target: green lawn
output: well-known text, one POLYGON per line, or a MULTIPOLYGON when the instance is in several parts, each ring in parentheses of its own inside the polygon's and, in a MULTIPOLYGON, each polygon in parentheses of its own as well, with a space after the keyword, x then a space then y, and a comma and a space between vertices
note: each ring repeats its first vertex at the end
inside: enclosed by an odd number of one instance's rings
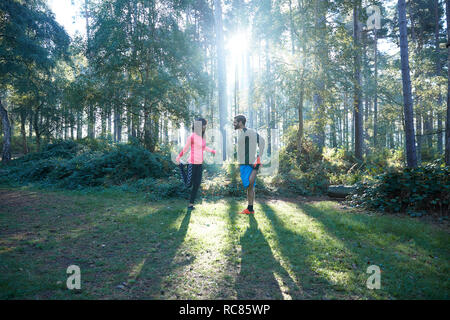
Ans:
POLYGON ((65 191, 46 191, 35 189, 2 187, 0 191, 0 299, 449 299, 449 233, 446 227, 414 218, 364 213, 341 209, 337 203, 329 201, 271 200, 257 199, 254 217, 236 214, 245 207, 245 202, 229 198, 218 201, 204 201, 190 214, 186 212, 186 200, 169 200, 148 203, 141 195, 113 192, 87 194, 65 191), (81 268, 81 290, 66 289, 67 267, 74 264, 81 268), (381 289, 369 290, 366 286, 368 265, 378 265, 381 269, 381 289))

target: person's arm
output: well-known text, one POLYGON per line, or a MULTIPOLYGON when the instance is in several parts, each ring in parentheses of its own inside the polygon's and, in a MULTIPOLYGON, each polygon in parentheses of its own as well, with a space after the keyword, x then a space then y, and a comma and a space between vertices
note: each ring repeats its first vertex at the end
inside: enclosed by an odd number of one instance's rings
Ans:
POLYGON ((216 152, 215 150, 210 148, 206 146, 205 149, 207 151, 214 154, 215 156, 216 152))
POLYGON ((264 153, 265 146, 265 142, 264 138, 263 138, 258 134, 257 133, 258 143, 259 153, 260 157, 262 157, 264 153))
POLYGON ((179 162, 182 156, 188 151, 191 146, 192 135, 188 137, 186 143, 184 147, 179 154, 176 159, 176 162, 179 162))

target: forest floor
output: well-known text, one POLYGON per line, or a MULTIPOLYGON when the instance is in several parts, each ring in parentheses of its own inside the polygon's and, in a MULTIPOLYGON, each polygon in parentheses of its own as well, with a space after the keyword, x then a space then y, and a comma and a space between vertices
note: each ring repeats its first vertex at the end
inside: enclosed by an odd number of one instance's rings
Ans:
POLYGON ((431 220, 359 211, 343 207, 339 202, 310 198, 257 199, 255 215, 239 215, 246 202, 229 198, 214 202, 203 199, 190 214, 186 210, 186 200, 182 199, 148 202, 139 194, 108 192, 86 194, 76 191, 49 191, 31 188, 0 187, 0 299, 449 299, 450 241, 448 225, 431 220), (66 271, 69 265, 78 265, 81 271, 81 290, 68 290, 66 286, 68 275, 66 271), (366 281, 372 275, 366 272, 370 264, 381 268, 380 289, 367 289, 366 281))

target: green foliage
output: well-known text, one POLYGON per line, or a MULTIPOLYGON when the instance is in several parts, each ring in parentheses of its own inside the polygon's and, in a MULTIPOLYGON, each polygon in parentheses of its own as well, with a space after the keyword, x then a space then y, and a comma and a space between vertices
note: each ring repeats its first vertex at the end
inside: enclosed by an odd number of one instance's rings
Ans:
POLYGON ((147 200, 155 201, 159 199, 164 199, 172 197, 186 197, 187 191, 182 182, 177 176, 172 176, 164 179, 156 179, 151 177, 140 179, 126 183, 118 187, 121 191, 135 192, 145 192, 147 200))
MULTIPOLYGON (((20 136, 15 135, 11 137, 11 153, 13 158, 17 156, 23 155, 24 150, 23 149, 23 138, 20 136)), ((34 137, 31 138, 27 136, 26 138, 27 140, 27 144, 29 152, 36 152, 37 148, 34 137)), ((0 139, 0 150, 4 149, 3 148, 4 138, 0 139)))
POLYGON ((284 138, 286 145, 280 151, 279 174, 273 182, 282 192, 306 195, 325 193, 329 184, 329 180, 327 173, 331 171, 332 165, 324 159, 320 151, 312 141, 308 138, 304 138, 302 144, 302 149, 299 156, 297 142, 297 128, 294 126, 289 129, 284 138))
POLYGON ((45 146, 41 152, 30 154, 18 159, 11 161, 10 165, 4 167, 5 171, 0 180, 7 181, 11 179, 20 183, 35 182, 71 189, 77 189, 85 187, 121 185, 126 182, 149 178, 166 178, 173 173, 175 167, 168 157, 152 153, 138 146, 127 144, 111 144, 106 141, 98 141, 86 139, 79 143, 72 141, 61 141, 45 146))
POLYGON ((49 9, 46 2, 42 0, 27 1, 3 0, 0 4, 0 88, 2 92, 2 101, 6 92, 5 100, 14 107, 7 108, 23 117, 27 117, 33 111, 34 117, 44 118, 48 121, 34 121, 34 131, 39 135, 49 135, 55 129, 54 125, 58 122, 55 110, 61 82, 61 75, 55 70, 59 61, 68 61, 68 50, 70 39, 62 26, 55 20, 54 15, 49 9))
MULTIPOLYGON (((244 199, 246 196, 246 190, 243 186, 240 176, 240 170, 239 165, 228 160, 223 166, 209 165, 204 165, 205 170, 201 187, 201 191, 204 196, 212 199, 230 196, 236 198, 244 199)), ((264 177, 260 175, 256 178, 255 192, 259 195, 272 195, 279 190, 274 184, 271 178, 264 177)))
POLYGON ((221 197, 226 196, 241 197, 245 195, 245 190, 242 185, 240 177, 239 165, 232 162, 225 162, 222 168, 215 168, 214 171, 211 167, 206 171, 207 176, 203 178, 202 189, 205 195, 209 197, 221 197))
POLYGON ((324 148, 324 161, 328 163, 328 175, 331 185, 335 185, 339 184, 350 185, 363 181, 373 180, 373 177, 387 171, 398 170, 403 167, 404 161, 404 154, 403 150, 392 150, 385 148, 379 151, 372 150, 362 163, 356 160, 351 152, 342 148, 335 149, 331 148, 324 148))
MULTIPOLYGON (((161 114, 174 120, 188 119, 190 114, 188 107, 193 102, 198 104, 205 100, 211 83, 208 74, 203 70, 204 52, 199 42, 193 39, 188 27, 180 25, 178 7, 186 5, 177 1, 165 1, 158 6, 147 1, 115 0, 101 3, 91 8, 94 31, 89 45, 87 58, 91 67, 91 73, 86 73, 87 88, 96 87, 91 96, 91 105, 97 103, 102 106, 112 104, 116 108, 122 109, 126 105, 128 110, 137 114, 143 110, 153 119, 150 123, 157 123, 161 114), (95 86, 89 85, 91 81, 95 86)), ((157 134, 144 134, 143 141, 148 149, 154 151, 157 144, 157 134)), ((69 96, 76 98, 79 94, 71 94, 69 89, 69 96)), ((78 93, 78 85, 71 88, 78 93)), ((145 130, 154 130, 147 124, 145 130)), ((80 83, 81 88, 86 88, 85 83, 80 83)))
POLYGON ((61 57, 66 56, 70 39, 65 31, 56 21, 53 15, 44 2, 39 0, 23 2, 24 1, 4 0, 0 2, 0 17, 1 21, 0 28, 0 55, 2 58, 0 61, 0 77, 2 86, 7 83, 15 85, 16 89, 25 92, 36 88, 32 81, 31 75, 39 69, 41 71, 47 71, 54 66, 56 59, 61 57))
POLYGON ((415 215, 430 211, 448 214, 450 199, 450 171, 448 167, 444 167, 438 164, 431 164, 426 166, 413 169, 407 168, 382 174, 376 177, 374 182, 359 183, 355 191, 350 197, 350 204, 355 206, 381 210, 387 212, 406 212, 410 214, 415 215))
POLYGON ((24 164, 30 161, 39 160, 43 160, 47 159, 56 158, 69 159, 73 157, 83 150, 83 146, 71 140, 56 140, 55 142, 45 145, 40 152, 30 153, 16 160, 16 162, 24 164))
POLYGON ((292 167, 299 167, 302 171, 309 170, 312 164, 319 162, 323 160, 323 156, 316 144, 312 142, 310 138, 306 137, 302 139, 302 149, 299 156, 297 141, 297 126, 291 126, 285 134, 283 138, 285 141, 285 145, 280 151, 280 165, 279 169, 280 173, 286 173, 290 171, 292 167))
MULTIPOLYGON (((93 151, 108 152, 112 150, 114 146, 113 141, 110 137, 101 137, 93 139, 88 137, 84 137, 86 138, 76 140, 76 142, 86 147, 90 150, 93 151)), ((134 144, 132 144, 136 146, 138 145, 134 144)))

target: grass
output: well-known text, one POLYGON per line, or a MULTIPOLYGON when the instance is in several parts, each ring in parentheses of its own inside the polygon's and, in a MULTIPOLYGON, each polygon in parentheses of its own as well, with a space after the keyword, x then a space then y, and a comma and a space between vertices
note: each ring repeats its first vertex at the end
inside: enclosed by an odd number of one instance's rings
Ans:
POLYGON ((4 187, 0 189, 0 299, 449 299, 449 235, 447 227, 408 217, 373 214, 342 209, 337 203, 329 201, 301 201, 294 199, 276 200, 258 199, 254 216, 237 215, 246 203, 229 198, 216 201, 203 201, 191 214, 186 211, 186 200, 178 200, 147 202, 142 195, 122 192, 95 192, 87 194, 73 191, 48 191, 24 187, 20 188, 4 187), (66 289, 67 267, 74 264, 81 268, 81 290, 66 289), (372 291, 366 287, 368 265, 378 265, 381 269, 381 289, 372 291))

